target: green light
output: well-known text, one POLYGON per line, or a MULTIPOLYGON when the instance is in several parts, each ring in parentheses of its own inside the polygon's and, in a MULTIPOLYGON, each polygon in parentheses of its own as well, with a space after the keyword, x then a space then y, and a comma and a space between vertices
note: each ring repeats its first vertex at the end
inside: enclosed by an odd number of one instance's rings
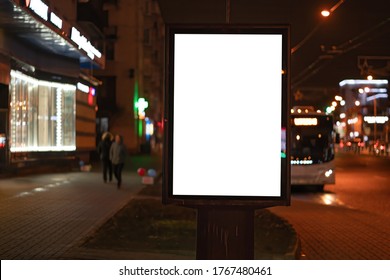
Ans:
POLYGON ((286 158, 286 153, 282 152, 281 153, 281 158, 286 158))
POLYGON ((143 121, 141 120, 137 120, 138 122, 138 136, 141 137, 142 137, 143 133, 143 121))
POLYGON ((133 98, 134 114, 134 118, 138 118, 138 114, 137 105, 136 105, 138 101, 139 95, 138 81, 136 80, 135 79, 134 90, 133 98))

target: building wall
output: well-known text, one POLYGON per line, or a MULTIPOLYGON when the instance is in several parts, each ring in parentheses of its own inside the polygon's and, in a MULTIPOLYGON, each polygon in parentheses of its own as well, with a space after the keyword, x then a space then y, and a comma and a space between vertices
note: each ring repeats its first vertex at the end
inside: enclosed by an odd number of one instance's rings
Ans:
POLYGON ((72 23, 76 22, 77 14, 77 1, 79 0, 72 0, 62 1, 51 0, 47 1, 44 1, 62 16, 67 20, 67 21, 72 23))
MULTIPOLYGON (((109 130, 113 133, 118 133, 124 135, 124 142, 130 151, 138 152, 145 142, 144 127, 144 121, 137 120, 137 112, 134 105, 138 98, 143 97, 149 102, 149 106, 146 110, 146 116, 156 121, 161 119, 163 85, 162 81, 163 57, 163 22, 158 7, 157 1, 145 0, 130 0, 126 1, 118 1, 118 5, 108 6, 109 31, 116 30, 115 39, 111 41, 115 52, 111 60, 107 57, 106 67, 104 71, 95 71, 96 76, 115 76, 116 82, 116 92, 110 95, 115 98, 116 108, 109 117, 109 130), (140 121, 143 128, 142 135, 140 131, 140 121)), ((111 32, 109 37, 113 37, 111 32)), ((109 92, 110 88, 105 90, 109 92)))
POLYGON ((131 150, 137 150, 137 143, 134 128, 133 98, 134 94, 135 84, 137 80, 138 73, 136 73, 134 78, 129 77, 129 73, 130 69, 140 69, 139 62, 140 48, 135 38, 138 38, 139 31, 138 28, 138 1, 131 0, 129 1, 120 1, 117 9, 109 11, 109 24, 117 27, 117 40, 114 49, 115 50, 114 59, 111 64, 113 65, 114 71, 116 78, 116 98, 117 110, 110 123, 111 129, 113 133, 118 133, 124 136, 124 144, 131 150))
MULTIPOLYGON (((96 133, 96 97, 84 92, 77 90, 76 95, 76 155, 85 161, 89 161, 90 153, 96 151, 96 144, 97 140, 96 133)), ((77 24, 78 14, 78 0, 64 1, 58 1, 50 0, 49 2, 52 8, 60 13, 66 20, 72 24, 77 24)), ((94 87, 97 91, 99 90, 97 86, 89 83, 86 81, 81 81, 86 85, 94 87)), ((83 70, 84 75, 86 73, 91 76, 94 74, 93 71, 88 70, 83 70)), ((94 34, 85 33, 92 38, 94 34)), ((80 70, 78 68, 77 74, 79 77, 80 70)), ((84 33, 89 30, 81 29, 84 33)), ((97 45, 102 45, 99 41, 97 45)))
POLYGON ((94 151, 96 148, 96 114, 95 110, 96 102, 96 98, 91 98, 88 93, 85 93, 78 90, 76 93, 76 143, 77 151, 81 152, 86 151, 94 151))

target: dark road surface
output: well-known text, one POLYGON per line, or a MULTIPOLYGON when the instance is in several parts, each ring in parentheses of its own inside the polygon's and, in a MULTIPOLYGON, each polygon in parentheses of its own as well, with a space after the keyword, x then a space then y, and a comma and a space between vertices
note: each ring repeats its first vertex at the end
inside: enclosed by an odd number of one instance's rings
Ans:
POLYGON ((292 191, 292 207, 274 207, 271 211, 288 220, 296 230, 301 240, 302 250, 302 259, 336 260, 341 259, 363 259, 372 260, 381 259, 390 260, 390 162, 389 158, 364 155, 358 155, 351 153, 339 153, 336 160, 336 185, 326 185, 323 192, 303 191, 292 191))

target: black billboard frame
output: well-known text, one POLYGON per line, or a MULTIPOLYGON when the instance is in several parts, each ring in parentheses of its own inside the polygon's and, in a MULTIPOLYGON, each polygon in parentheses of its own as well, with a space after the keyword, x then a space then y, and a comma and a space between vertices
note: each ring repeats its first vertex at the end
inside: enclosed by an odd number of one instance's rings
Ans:
MULTIPOLYGON (((190 207, 220 207, 224 208, 237 207, 242 207, 255 209, 276 206, 290 206, 290 126, 290 29, 289 25, 241 25, 219 24, 206 25, 188 24, 167 24, 165 35, 165 81, 164 104, 164 137, 163 160, 163 177, 162 200, 164 204, 172 204, 190 207), (281 174, 280 179, 281 185, 280 196, 228 196, 190 195, 173 195, 173 156, 174 148, 173 137, 174 123, 173 119, 174 113, 174 43, 175 34, 278 34, 282 35, 282 72, 281 76, 282 80, 282 104, 279 105, 282 107, 281 128, 285 130, 286 134, 286 146, 285 157, 281 159, 281 174)), ((262 182, 261 184, 267 184, 267 182, 262 182)))

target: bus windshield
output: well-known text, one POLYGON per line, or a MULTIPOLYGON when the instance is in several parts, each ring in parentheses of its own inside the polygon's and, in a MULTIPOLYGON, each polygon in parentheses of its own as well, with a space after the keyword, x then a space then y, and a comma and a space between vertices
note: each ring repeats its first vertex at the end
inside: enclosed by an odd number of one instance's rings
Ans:
POLYGON ((314 164, 328 162, 334 159, 333 133, 332 121, 330 117, 324 115, 321 119, 318 115, 316 118, 312 118, 305 124, 301 124, 303 123, 300 118, 293 118, 292 125, 291 157, 292 164, 314 164), (313 119, 318 119, 314 123, 313 119))

